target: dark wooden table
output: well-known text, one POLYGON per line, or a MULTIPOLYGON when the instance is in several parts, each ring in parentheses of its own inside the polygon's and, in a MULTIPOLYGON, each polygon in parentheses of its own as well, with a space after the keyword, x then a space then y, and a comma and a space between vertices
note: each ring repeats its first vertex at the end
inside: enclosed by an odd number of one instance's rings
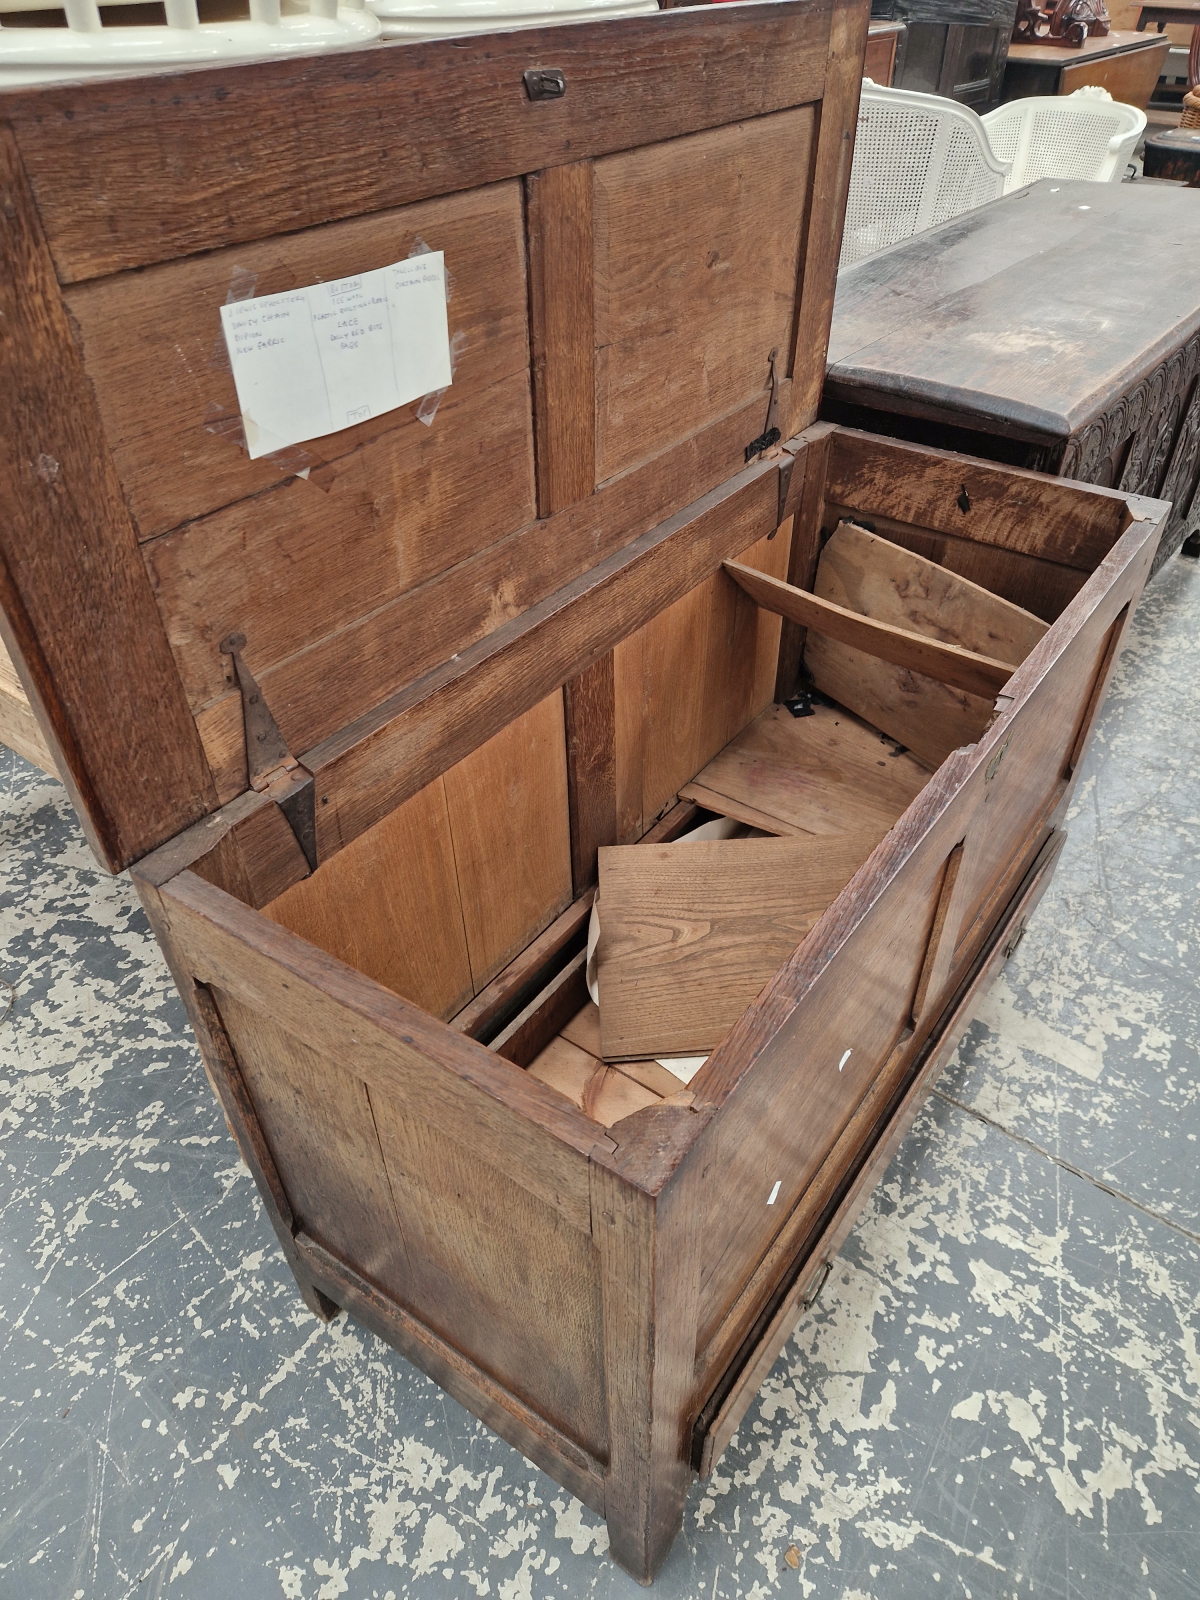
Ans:
POLYGON ((1194 89, 1200 74, 1200 5, 1194 0, 1156 0, 1156 4, 1142 4, 1136 27, 1138 31, 1144 31, 1148 23, 1156 25, 1157 32, 1161 34, 1168 25, 1192 26, 1193 31, 1189 55, 1187 88, 1194 89))
POLYGON ((1159 554, 1160 565, 1200 520, 1200 270, 1200 192, 1157 184, 1043 180, 849 268, 838 279, 822 415, 844 423, 1090 482, 1170 499, 1175 505, 1159 554))
POLYGON ((1087 38, 1079 49, 1048 45, 1011 44, 1009 48, 1002 95, 1002 101, 1039 95, 1065 95, 1087 85, 1106 88, 1114 99, 1145 109, 1162 73, 1171 42, 1163 36, 1132 31, 1087 38))
POLYGON ((1193 187, 1200 187, 1200 128, 1174 128, 1160 131, 1145 140, 1143 155, 1144 174, 1147 179, 1176 180, 1193 187))

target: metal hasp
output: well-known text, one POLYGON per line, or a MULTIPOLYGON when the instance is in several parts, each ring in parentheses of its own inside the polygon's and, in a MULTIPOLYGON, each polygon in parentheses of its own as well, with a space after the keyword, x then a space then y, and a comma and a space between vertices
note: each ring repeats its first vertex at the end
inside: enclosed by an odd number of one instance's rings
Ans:
POLYGON ((778 425, 779 401, 779 377, 776 364, 777 350, 773 349, 769 354, 771 395, 764 432, 746 446, 744 459, 747 464, 766 450, 779 443, 781 436, 781 431, 778 425))
POLYGON ((244 634, 234 632, 219 641, 219 650, 232 657, 242 700, 249 783, 256 791, 270 794, 286 817, 312 871, 317 867, 314 779, 292 755, 257 683, 241 655, 247 641, 244 634))
POLYGON ((559 99, 565 96, 567 87, 564 73, 559 69, 529 69, 524 72, 523 77, 528 98, 532 101, 559 99))

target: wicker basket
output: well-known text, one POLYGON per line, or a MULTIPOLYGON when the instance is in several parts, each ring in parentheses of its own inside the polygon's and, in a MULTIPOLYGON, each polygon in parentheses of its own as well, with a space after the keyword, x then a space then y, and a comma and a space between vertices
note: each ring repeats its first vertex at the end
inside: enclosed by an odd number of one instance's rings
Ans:
POLYGON ((1200 92, 1194 89, 1185 94, 1183 100, 1183 107, 1180 124, 1180 128, 1200 128, 1200 92))

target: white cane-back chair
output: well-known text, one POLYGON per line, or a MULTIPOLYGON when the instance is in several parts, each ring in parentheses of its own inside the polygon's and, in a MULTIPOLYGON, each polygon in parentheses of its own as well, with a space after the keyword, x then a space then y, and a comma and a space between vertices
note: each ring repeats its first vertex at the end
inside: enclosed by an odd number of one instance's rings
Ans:
POLYGON ((598 21, 657 12, 658 0, 368 0, 371 9, 380 20, 384 38, 427 39, 587 21, 598 21))
POLYGON ((840 265, 845 267, 1002 195, 1011 165, 994 154, 981 119, 968 108, 945 98, 904 90, 883 88, 864 78, 861 98, 840 265))
POLYGON ((160 8, 149 0, 131 0, 147 10, 147 21, 128 23, 130 0, 110 0, 121 8, 121 17, 107 16, 108 0, 0 0, 0 88, 151 72, 360 46, 380 37, 380 23, 361 0, 187 0, 162 0, 165 21, 153 20, 160 8))
POLYGON ((1144 111, 1113 100, 1105 89, 1088 86, 1063 97, 1031 97, 1008 102, 981 118, 996 155, 1012 163, 1005 185, 1006 193, 1043 178, 1081 179, 1099 182, 1119 182, 1148 123, 1144 111))

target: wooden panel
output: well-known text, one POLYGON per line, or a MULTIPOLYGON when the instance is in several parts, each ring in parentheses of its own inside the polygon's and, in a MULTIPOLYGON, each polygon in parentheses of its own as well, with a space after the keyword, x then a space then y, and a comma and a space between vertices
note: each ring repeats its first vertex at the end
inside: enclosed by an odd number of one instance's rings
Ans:
MULTIPOLYGON (((700 487, 718 483, 731 459, 741 462, 740 440, 746 425, 759 426, 757 416, 740 421, 737 413, 664 457, 615 481, 607 490, 486 546, 418 586, 411 588, 294 653, 290 646, 297 624, 283 625, 276 615, 263 632, 261 611, 254 611, 260 638, 283 654, 274 667, 259 658, 257 638, 248 645, 245 655, 293 751, 304 751, 335 735, 358 715, 491 635, 586 574, 676 513, 678 506, 700 487)), ((215 646, 222 634, 206 626, 187 660, 206 674, 204 692, 219 692, 215 646)), ((222 615, 231 597, 243 611, 247 600, 240 589, 217 582, 202 602, 222 615)), ((171 562, 171 588, 191 595, 190 579, 171 562)), ((187 616, 169 618, 171 629, 190 637, 187 616)), ((462 473, 462 492, 475 493, 477 474, 462 473)), ((280 536, 280 574, 287 570, 288 539, 280 536)), ((253 502, 228 514, 253 521, 253 502)), ((381 589, 393 580, 387 571, 377 574, 381 589)), ((302 480, 280 492, 308 490, 302 480)), ((578 668, 566 663, 557 682, 578 668)), ((237 547, 229 551, 233 571, 237 571, 237 547)), ((225 727, 237 728, 232 713, 225 727)))
POLYGON ((613 652, 608 653, 583 673, 567 681, 563 690, 566 733, 573 886, 577 895, 596 882, 596 857, 599 847, 618 843, 617 786, 617 738, 613 652))
POLYGON ((572 32, 538 29, 476 43, 459 40, 389 46, 297 61, 268 62, 101 85, 64 85, 14 97, 6 109, 21 140, 63 282, 299 229, 682 134, 818 99, 822 91, 832 7, 823 0, 795 0, 732 13, 715 7, 576 27, 572 32), (551 59, 565 72, 570 92, 554 102, 530 103, 522 79, 523 70, 551 59), (146 205, 152 192, 172 196, 170 207, 146 205))
POLYGON ((436 1016, 447 1017, 473 993, 444 781, 439 778, 263 909, 271 919, 436 1016))
POLYGON ((606 1435, 598 1261, 588 1232, 563 1226, 547 1204, 488 1161, 486 1148, 447 1137, 393 1096, 375 1094, 372 1101, 380 1142, 412 1265, 401 1299, 430 1327, 594 1455, 605 1453, 606 1435))
POLYGON ((643 810, 645 735, 644 685, 645 681, 644 650, 647 628, 642 628, 625 638, 612 653, 614 665, 614 777, 617 818, 615 843, 626 844, 634 842, 644 833, 643 810))
POLYGON ((577 162, 529 176, 526 181, 530 295, 530 328, 537 423, 538 510, 543 517, 592 493, 596 478, 593 266, 593 175, 591 162, 577 162))
POLYGON ((927 771, 859 720, 837 708, 816 705, 811 716, 796 718, 782 707, 772 706, 727 747, 680 792, 706 807, 770 831, 835 836, 848 830, 876 845, 929 780, 927 771))
POLYGON ((1111 548, 1124 526, 1125 502, 1120 496, 1026 472, 839 428, 832 436, 825 501, 854 508, 862 517, 877 513, 903 523, 1029 554, 1091 573, 1111 548))
MULTIPOLYGON (((304 755, 305 765, 315 773, 322 803, 317 806, 318 851, 321 859, 474 748, 479 725, 504 721, 525 710, 711 575, 725 557, 741 552, 777 520, 778 470, 775 461, 762 461, 617 552, 528 612, 514 619, 304 755)), ((757 618, 758 610, 746 599, 746 612, 757 618)), ((754 622, 759 648, 766 636, 754 622)), ((553 529, 553 520, 537 527, 553 529)))
POLYGON ((572 898, 570 842, 562 695, 555 692, 502 730, 445 774, 445 788, 473 988, 477 992, 566 907, 572 898))
MULTIPOLYGON (((781 624, 778 618, 759 609, 723 571, 691 591, 616 649, 617 787, 623 839, 640 836, 677 790, 770 702, 774 686, 781 624), (635 798, 638 772, 641 780, 640 811, 635 798)), ((788 529, 761 540, 739 557, 744 564, 776 576, 786 573, 789 555, 788 529)))
POLYGON ((791 341, 803 216, 798 197, 808 171, 815 116, 808 107, 603 158, 595 164, 595 295, 597 478, 602 482, 761 393, 763 419, 743 443, 760 434, 766 420, 770 353, 777 350, 781 375, 791 341))
MULTIPOLYGON (((926 560, 848 523, 841 523, 822 551, 815 582, 816 594, 836 604, 907 628, 965 650, 993 655, 1015 667, 1046 632, 1046 623, 926 560)), ((1002 682, 970 692, 962 679, 957 687, 946 673, 926 674, 917 665, 894 664, 820 632, 809 632, 804 659, 818 687, 903 744, 933 768, 951 751, 978 739, 992 718, 994 697, 1004 686, 1002 682)))
POLYGON ((563 1095, 601 1126, 610 1127, 638 1111, 659 1103, 666 1094, 677 1092, 682 1088, 681 1082, 655 1063, 623 1063, 621 1067, 609 1066, 560 1034, 552 1039, 531 1063, 528 1069, 531 1075, 563 1095), (656 1083, 648 1084, 638 1081, 637 1073, 648 1069, 659 1075, 656 1083), (671 1079, 669 1086, 662 1083, 662 1079, 671 1079))
POLYGON ((982 695, 998 693, 1011 675, 1011 667, 989 656, 971 652, 903 628, 884 623, 874 617, 753 571, 735 562, 726 562, 723 569, 762 607, 805 626, 828 641, 848 645, 873 658, 912 672, 920 671, 938 681, 982 695))
POLYGON ((214 808, 216 797, 198 735, 183 698, 88 383, 63 309, 55 274, 11 132, 0 126, 0 316, 6 333, 0 345, 0 390, 5 396, 6 420, 0 434, 0 607, 7 616, 7 642, 26 670, 43 728, 93 849, 108 868, 118 870, 214 808))
POLYGON ((1043 815, 1061 793, 1070 772, 1071 759, 1099 705, 1104 680, 1112 673, 1129 615, 1122 608, 1139 594, 1153 551, 1144 541, 1145 524, 1136 524, 1106 567, 1109 584, 1089 583, 1064 617, 1074 625, 1049 635, 1010 683, 1009 692, 1021 700, 1021 716, 999 719, 979 753, 988 765, 982 806, 987 825, 977 828, 965 846, 958 887, 962 905, 956 960, 968 959, 983 933, 980 917, 995 914, 993 889, 1011 862, 1020 859, 1031 817, 1043 815))
POLYGON ((528 1067, 587 1000, 586 970, 587 962, 586 949, 580 949, 568 962, 491 1041, 489 1048, 522 1067, 528 1067))
POLYGON ((769 978, 791 954, 872 849, 854 834, 818 838, 748 839, 606 849, 600 853, 601 938, 598 953, 602 1054, 606 1060, 700 1054, 713 1050, 769 978))
POLYGON ((856 525, 841 523, 822 549, 817 575, 820 594, 871 618, 1016 667, 1045 635, 1049 624, 986 590, 856 525))
MULTIPOLYGON (((202 522, 183 543, 181 579, 206 560, 217 564, 208 592, 224 577, 253 640, 259 614, 278 628, 273 608, 294 606, 332 627, 476 548, 484 530, 489 542, 533 517, 529 390, 513 379, 528 376, 527 309, 520 185, 509 183, 169 264, 72 289, 66 295, 130 509, 142 540, 278 487, 278 492, 232 516, 202 522), (422 248, 444 251, 451 290, 447 321, 460 349, 453 382, 429 428, 417 421, 415 403, 301 446, 251 461, 242 445, 238 403, 220 321, 221 304, 375 270, 422 248), (488 459, 495 482, 464 474, 459 454, 488 459), (270 562, 269 592, 257 596, 259 611, 246 610, 270 562), (298 566, 290 574, 273 521, 286 524, 286 553, 298 566), (305 467, 316 472, 316 482, 283 483, 305 467), (458 540, 443 558, 437 541, 458 540), (344 544, 353 536, 354 561, 347 562, 344 544)), ((291 615, 294 649, 303 633, 300 616, 291 615)))
MULTIPOLYGON (((797 587, 811 589, 820 552, 824 514, 824 489, 832 425, 817 423, 803 434, 806 449, 796 455, 787 476, 785 491, 781 496, 781 513, 787 512, 791 523, 791 545, 787 581, 797 587)), ((775 693, 775 699, 781 702, 792 697, 798 685, 805 630, 797 625, 785 621, 782 627, 775 693)))
POLYGON ((28 697, 6 650, 0 640, 0 742, 50 775, 58 777, 54 761, 31 708, 28 697))
POLYGON ((336 1253, 356 1263, 360 1270, 390 1293, 401 1298, 413 1264, 394 1207, 382 1159, 368 1089, 358 1076, 218 987, 212 993, 297 1224, 336 1253))
POLYGON ((189 873, 185 871, 161 888, 170 958, 178 970, 221 989, 332 1060, 350 1060, 371 1093, 391 1096, 453 1138, 474 1137, 487 1140, 490 1161, 545 1200, 576 1228, 589 1228, 586 1164, 596 1141, 596 1126, 521 1070, 189 873))

